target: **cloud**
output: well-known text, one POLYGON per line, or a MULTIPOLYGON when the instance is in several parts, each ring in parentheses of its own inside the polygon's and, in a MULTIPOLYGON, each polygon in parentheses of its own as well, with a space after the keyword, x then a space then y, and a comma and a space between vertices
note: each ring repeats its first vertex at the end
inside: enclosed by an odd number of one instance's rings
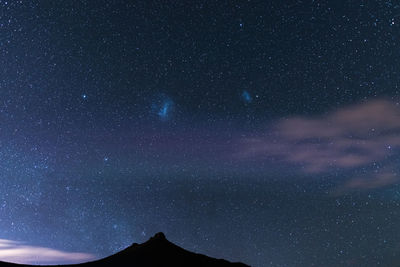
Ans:
POLYGON ((371 175, 359 176, 351 179, 341 186, 340 186, 332 193, 335 195, 340 195, 349 191, 360 189, 365 190, 388 186, 395 183, 399 181, 399 177, 398 177, 397 173, 391 172, 385 172, 381 173, 375 173, 371 175))
POLYGON ((24 264, 42 264, 77 263, 90 261, 95 259, 95 256, 91 254, 74 252, 67 252, 59 250, 44 247, 34 246, 25 245, 24 243, 11 240, 0 239, 0 261, 10 262, 24 264))
MULTIPOLYGON (((393 154, 396 147, 400 147, 400 106, 392 101, 381 99, 341 108, 330 113, 317 117, 298 116, 280 120, 273 124, 269 134, 264 136, 241 139, 238 145, 238 150, 235 156, 239 159, 265 160, 271 158, 301 166, 303 171, 316 174, 326 172, 334 168, 350 170, 378 162, 384 162, 393 154)), ((398 182, 398 176, 386 174, 378 176, 353 179, 346 185, 350 188, 356 188, 365 189, 374 188, 398 182)), ((389 172, 394 173, 393 167, 389 172)))
POLYGON ((354 178, 345 184, 345 187, 349 189, 356 188, 362 188, 367 189, 384 186, 389 185, 399 180, 396 173, 386 172, 388 173, 385 173, 377 174, 371 177, 365 178, 358 177, 360 178, 354 178))

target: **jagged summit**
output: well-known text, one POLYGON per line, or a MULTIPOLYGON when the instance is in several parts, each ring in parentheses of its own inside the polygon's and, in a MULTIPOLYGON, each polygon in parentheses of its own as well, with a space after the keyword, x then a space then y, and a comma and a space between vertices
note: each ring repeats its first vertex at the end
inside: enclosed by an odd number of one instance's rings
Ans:
POLYGON ((145 242, 141 244, 137 243, 132 243, 132 245, 119 252, 116 254, 115 255, 123 253, 130 253, 130 251, 135 250, 139 247, 157 247, 161 246, 162 243, 167 244, 165 243, 170 243, 166 238, 165 234, 161 232, 160 232, 158 233, 157 233, 148 240, 145 242))
POLYGON ((160 233, 156 233, 152 238, 151 236, 150 240, 167 240, 164 233, 162 232, 158 232, 160 233))
MULTIPOLYGON (((157 233, 147 241, 144 243, 142 245, 150 242, 164 241, 169 242, 166 238, 165 234, 161 232, 160 232, 158 233, 157 233)), ((135 243, 134 243, 129 247, 136 247, 141 245, 141 244, 135 243)), ((127 250, 129 248, 128 246, 127 250)))
POLYGON ((152 242, 159 241, 168 241, 164 233, 163 232, 159 232, 157 233, 148 240, 147 242, 154 241, 152 242))

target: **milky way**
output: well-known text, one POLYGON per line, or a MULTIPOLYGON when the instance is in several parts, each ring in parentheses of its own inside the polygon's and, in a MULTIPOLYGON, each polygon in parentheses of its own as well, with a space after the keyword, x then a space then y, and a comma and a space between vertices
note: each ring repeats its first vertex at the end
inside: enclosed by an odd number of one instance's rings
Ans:
POLYGON ((400 126, 399 86, 400 82, 399 16, 400 6, 392 1, 296 1, 290 4, 279 1, 240 2, 204 1, 200 2, 172 1, 168 4, 157 1, 22 1, 0 1, 0 259, 33 263, 71 263, 107 256, 162 231, 169 240, 189 250, 256 266, 398 266, 400 262, 400 190, 399 186, 400 126), (25 256, 11 257, 12 251, 22 247, 25 256), (31 260, 30 256, 40 252, 49 256, 31 260))

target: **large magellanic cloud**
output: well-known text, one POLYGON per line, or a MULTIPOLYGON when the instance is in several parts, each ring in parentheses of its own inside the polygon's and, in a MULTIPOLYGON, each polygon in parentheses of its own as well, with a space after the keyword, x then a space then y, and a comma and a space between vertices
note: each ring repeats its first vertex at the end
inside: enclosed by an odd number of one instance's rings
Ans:
POLYGON ((90 261, 95 259, 94 255, 86 253, 71 252, 67 252, 50 248, 36 246, 32 246, 24 244, 24 243, 11 240, 4 239, 0 239, 0 261, 10 262, 24 264, 42 264, 77 263, 90 261))
MULTIPOLYGON (((400 145, 400 105, 390 100, 380 99, 342 108, 318 117, 308 117, 304 116, 292 117, 280 120, 273 124, 269 134, 260 137, 244 138, 240 140, 238 152, 236 156, 241 159, 264 159, 271 157, 289 163, 300 165, 306 173, 322 173, 334 169, 350 170, 379 163, 385 163, 400 145)), ((383 186, 397 182, 397 174, 391 164, 382 174, 379 170, 373 175, 366 177, 356 177, 347 184, 348 188, 360 188, 365 189, 383 186)))

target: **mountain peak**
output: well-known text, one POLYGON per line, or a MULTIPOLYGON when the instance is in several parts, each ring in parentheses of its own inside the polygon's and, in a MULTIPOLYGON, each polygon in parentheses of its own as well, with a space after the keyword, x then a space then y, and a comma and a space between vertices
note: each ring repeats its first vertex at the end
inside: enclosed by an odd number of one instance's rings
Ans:
POLYGON ((166 240, 165 234, 163 232, 160 232, 156 233, 152 238, 151 236, 150 240, 166 240))
MULTIPOLYGON (((109 263, 113 262, 114 263, 121 262, 134 263, 138 266, 148 267, 159 266, 170 266, 179 267, 183 266, 204 267, 247 267, 249 266, 242 263, 232 263, 222 259, 217 259, 209 257, 208 256, 188 251, 174 244, 167 239, 164 233, 158 232, 147 241, 141 244, 136 243, 122 251, 105 259, 109 263)), ((129 266, 127 265, 114 265, 115 266, 129 266)))

